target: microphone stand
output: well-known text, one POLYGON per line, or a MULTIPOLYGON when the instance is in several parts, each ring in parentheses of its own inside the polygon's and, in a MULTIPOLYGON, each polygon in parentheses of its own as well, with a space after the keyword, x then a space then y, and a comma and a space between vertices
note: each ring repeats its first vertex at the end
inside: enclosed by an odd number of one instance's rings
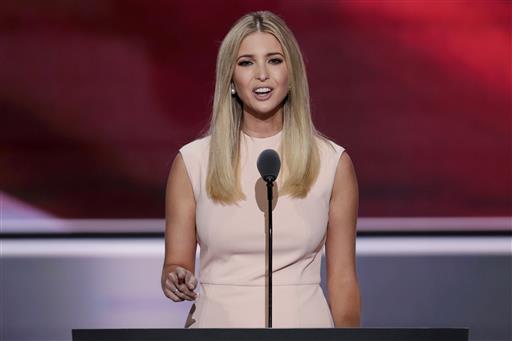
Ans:
POLYGON ((272 178, 268 177, 266 180, 267 184, 268 213, 268 256, 269 254, 268 261, 268 274, 269 272, 268 281, 268 328, 272 328, 272 248, 272 203, 273 191, 272 193, 273 183, 272 178))
POLYGON ((277 179, 281 165, 281 162, 278 153, 272 149, 267 149, 260 153, 257 162, 257 167, 263 179, 266 183, 267 187, 268 213, 268 268, 268 322, 267 327, 272 329, 272 248, 272 196, 273 182, 277 179))

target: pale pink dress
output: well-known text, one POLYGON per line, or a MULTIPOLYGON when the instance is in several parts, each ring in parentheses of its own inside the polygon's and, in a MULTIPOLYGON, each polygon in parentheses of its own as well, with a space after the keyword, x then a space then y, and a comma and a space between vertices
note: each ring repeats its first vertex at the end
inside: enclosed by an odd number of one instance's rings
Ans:
MULTIPOLYGON (((266 328, 267 305, 266 298, 266 214, 267 206, 265 185, 261 178, 256 165, 258 156, 264 149, 271 148, 278 152, 282 131, 268 138, 255 138, 242 133, 241 140, 241 185, 247 199, 235 205, 223 206, 212 201, 207 195, 205 188, 208 160, 209 137, 196 140, 184 146, 180 150, 192 185, 196 203, 196 219, 197 237, 200 249, 199 297, 191 308, 185 327, 190 328, 266 328)), ((296 199, 286 196, 279 197, 273 211, 273 328, 321 328, 334 326, 329 307, 320 285, 320 268, 328 220, 329 204, 337 163, 344 149, 333 142, 328 143, 318 140, 321 158, 320 175, 305 199, 296 199)))

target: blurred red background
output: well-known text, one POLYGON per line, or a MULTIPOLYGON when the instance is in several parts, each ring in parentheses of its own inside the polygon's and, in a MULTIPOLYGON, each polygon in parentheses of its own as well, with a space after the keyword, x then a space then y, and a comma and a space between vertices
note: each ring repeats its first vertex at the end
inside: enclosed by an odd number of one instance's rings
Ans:
MULTIPOLYGON (((511 5, 510 1, 260 1, 256 4, 238 1, 34 0, 5 0, 0 3, 0 185, 4 203, 14 202, 47 215, 65 218, 162 218, 164 214, 164 189, 169 167, 179 147, 197 137, 209 120, 213 91, 216 53, 220 43, 234 21, 249 11, 268 9, 281 16, 293 30, 303 50, 311 89, 313 118, 318 129, 347 149, 355 164, 360 188, 360 216, 447 216, 508 216, 512 215, 511 116, 511 5)), ((9 217, 24 216, 21 209, 9 217)))

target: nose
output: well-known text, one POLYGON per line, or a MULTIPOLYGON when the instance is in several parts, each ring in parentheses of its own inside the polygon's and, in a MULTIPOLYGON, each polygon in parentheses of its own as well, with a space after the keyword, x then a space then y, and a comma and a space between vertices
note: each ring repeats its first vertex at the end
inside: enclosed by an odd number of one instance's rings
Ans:
POLYGON ((268 73, 265 64, 263 64, 257 68, 256 75, 256 79, 261 80, 259 81, 264 81, 268 79, 268 73))

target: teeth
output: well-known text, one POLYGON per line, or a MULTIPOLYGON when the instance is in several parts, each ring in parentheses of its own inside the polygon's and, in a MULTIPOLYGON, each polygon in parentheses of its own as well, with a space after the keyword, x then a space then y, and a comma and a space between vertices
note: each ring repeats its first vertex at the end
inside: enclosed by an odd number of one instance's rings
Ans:
POLYGON ((254 92, 259 93, 266 93, 271 91, 271 89, 266 87, 262 88, 258 88, 254 90, 254 92))

